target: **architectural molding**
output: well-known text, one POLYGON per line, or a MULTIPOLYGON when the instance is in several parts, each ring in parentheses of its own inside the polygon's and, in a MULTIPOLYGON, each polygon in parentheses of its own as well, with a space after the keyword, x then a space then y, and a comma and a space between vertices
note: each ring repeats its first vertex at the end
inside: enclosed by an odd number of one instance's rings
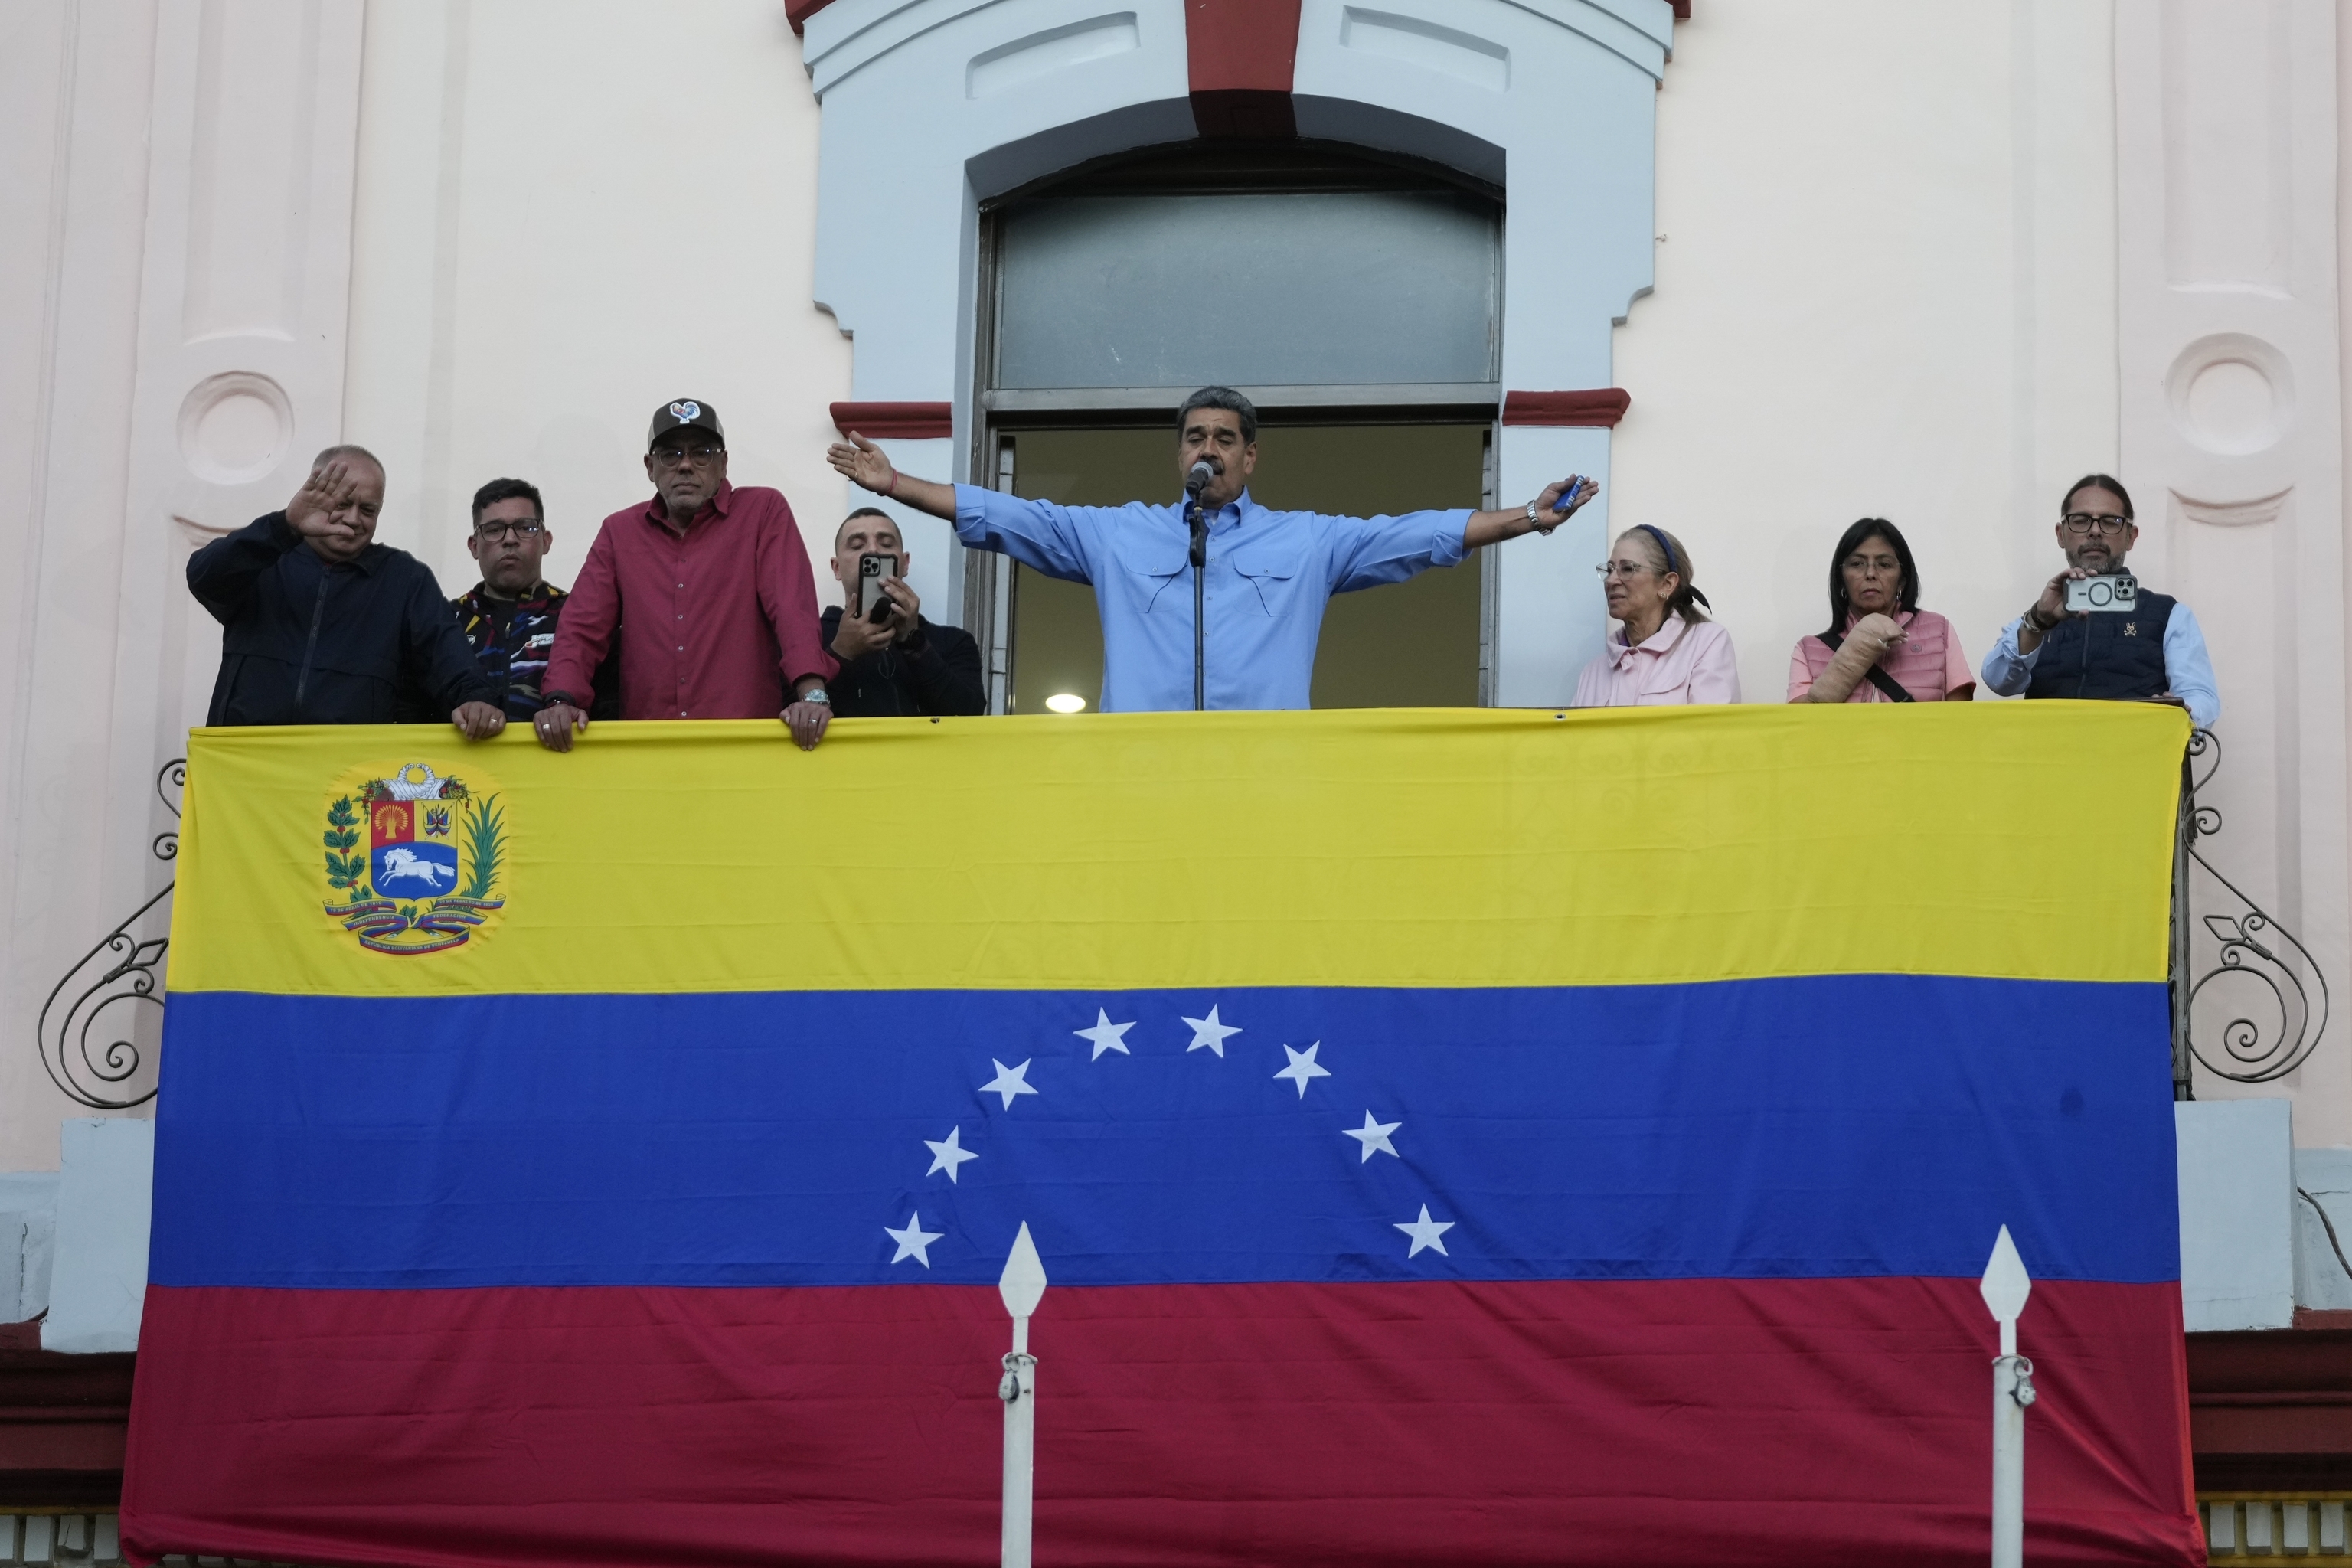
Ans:
MULTIPOLYGON (((823 110, 815 293, 856 342, 856 400, 950 404, 956 478, 972 478, 980 205, 988 198, 1090 160, 1202 134, 1197 89, 1271 91, 1271 77, 1223 75, 1235 33, 1194 36, 1192 12, 1219 30, 1272 25, 1197 0, 841 0, 803 13, 806 68, 823 110), (1002 90, 1017 60, 1020 89, 1002 90)), ((1301 0, 1287 101, 1298 134, 1433 161, 1500 185, 1521 213, 1574 215, 1578 244, 1564 248, 1543 220, 1507 226, 1500 361, 1506 386, 1609 387, 1612 328, 1652 281, 1655 95, 1672 42, 1673 11, 1663 0, 1390 0, 1376 6, 1301 0)), ((1496 701, 1509 706, 1565 700, 1580 663, 1600 647, 1604 623, 1586 570, 1607 530, 1607 426, 1591 421, 1507 424, 1498 433, 1496 492, 1509 501, 1573 471, 1601 478, 1601 498, 1555 536, 1512 542, 1496 575, 1496 701)), ((909 541, 918 554, 955 550, 945 525, 932 523, 909 541)))
MULTIPOLYGON (((2347 837, 2343 433, 2338 326, 2336 11, 2320 0, 2154 0, 2115 8, 2121 477, 2148 498, 2130 565, 2143 582, 2187 601, 2205 629, 2218 679, 2232 775, 2217 785, 2224 819, 2275 825, 2232 845, 2230 875, 2303 935, 2339 993, 2347 982, 2347 837)), ((2287 1083, 2326 1086, 2299 1108, 2297 1136, 2320 1145, 2352 1138, 2352 1060, 2341 1027, 2287 1083)))

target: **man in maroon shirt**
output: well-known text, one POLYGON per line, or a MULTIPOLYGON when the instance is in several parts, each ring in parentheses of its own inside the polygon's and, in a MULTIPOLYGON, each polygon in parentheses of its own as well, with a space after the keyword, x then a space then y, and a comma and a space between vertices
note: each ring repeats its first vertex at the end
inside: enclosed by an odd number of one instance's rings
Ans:
POLYGON ((730 486, 723 428, 709 405, 684 398, 667 405, 652 418, 645 465, 657 496, 605 519, 567 603, 543 682, 546 701, 534 724, 542 745, 564 752, 587 727, 594 675, 617 640, 620 717, 627 720, 753 718, 778 712, 797 744, 814 750, 831 717, 825 681, 838 667, 822 647, 813 572, 788 502, 773 489, 730 486))

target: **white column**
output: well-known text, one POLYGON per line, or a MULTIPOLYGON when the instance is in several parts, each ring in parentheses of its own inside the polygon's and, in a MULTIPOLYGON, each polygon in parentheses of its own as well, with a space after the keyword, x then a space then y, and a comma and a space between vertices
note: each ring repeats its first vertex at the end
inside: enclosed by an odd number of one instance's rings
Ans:
MULTIPOLYGON (((2224 759, 2215 795, 2227 826, 2210 849, 2229 875, 2304 939, 2340 998, 2347 984, 2346 605, 2338 323, 2336 15, 2328 0, 2148 0, 2116 7, 2121 479, 2133 489, 2144 534, 2130 563, 2146 584, 2188 602, 2206 629, 2222 696, 2224 759)), ((2341 1047, 2340 1022, 2310 1064, 2283 1082, 2304 1100, 2299 1129, 2322 1144, 2352 1138, 2352 1055, 2341 1047)), ((2220 1086, 2200 1072, 2200 1094, 2220 1086)))

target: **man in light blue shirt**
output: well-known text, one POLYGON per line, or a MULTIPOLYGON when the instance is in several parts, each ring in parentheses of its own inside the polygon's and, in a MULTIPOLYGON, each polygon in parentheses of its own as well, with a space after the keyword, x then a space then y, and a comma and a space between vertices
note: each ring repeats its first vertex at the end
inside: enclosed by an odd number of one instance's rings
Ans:
MULTIPOLYGON (((1215 710, 1306 709, 1323 611, 1331 594, 1403 581, 1431 566, 1453 566, 1474 550, 1534 531, 1549 533, 1596 492, 1592 481, 1554 483, 1523 509, 1473 512, 1465 509, 1360 519, 1267 510, 1250 498, 1245 486, 1256 462, 1256 415, 1248 399, 1226 387, 1193 393, 1179 413, 1176 471, 1180 486, 1199 462, 1213 471, 1200 497, 1210 527, 1202 582, 1204 706, 1215 710)), ((950 521, 965 544, 998 552, 1050 576, 1094 586, 1105 645, 1104 711, 1182 710, 1195 707, 1194 579, 1185 505, 1137 502, 1116 508, 1063 506, 967 485, 949 486, 898 474, 879 449, 855 432, 827 453, 834 467, 860 486, 950 521)))
POLYGON ((2095 473, 2077 481, 2066 494, 2055 535, 2069 566, 2048 581, 2037 601, 2004 628, 1981 665, 1985 688, 1999 694, 2044 698, 2166 701, 2185 707, 2198 728, 2210 729, 2218 720, 2221 702, 2200 626, 2187 605, 2142 586, 2131 611, 2068 612, 2064 599, 2071 580, 2125 572, 2126 556, 2138 537, 2131 501, 2119 480, 2095 473))

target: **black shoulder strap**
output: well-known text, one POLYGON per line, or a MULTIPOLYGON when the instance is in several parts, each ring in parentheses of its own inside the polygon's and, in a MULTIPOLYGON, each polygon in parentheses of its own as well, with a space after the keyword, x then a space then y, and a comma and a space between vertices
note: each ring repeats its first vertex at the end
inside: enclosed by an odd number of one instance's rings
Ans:
MULTIPOLYGON (((1912 702, 1916 700, 1886 671, 1874 663, 1865 671, 1865 678, 1892 702, 1912 702)), ((1834 653, 1843 645, 1843 634, 1816 634, 1817 638, 1834 653)))

